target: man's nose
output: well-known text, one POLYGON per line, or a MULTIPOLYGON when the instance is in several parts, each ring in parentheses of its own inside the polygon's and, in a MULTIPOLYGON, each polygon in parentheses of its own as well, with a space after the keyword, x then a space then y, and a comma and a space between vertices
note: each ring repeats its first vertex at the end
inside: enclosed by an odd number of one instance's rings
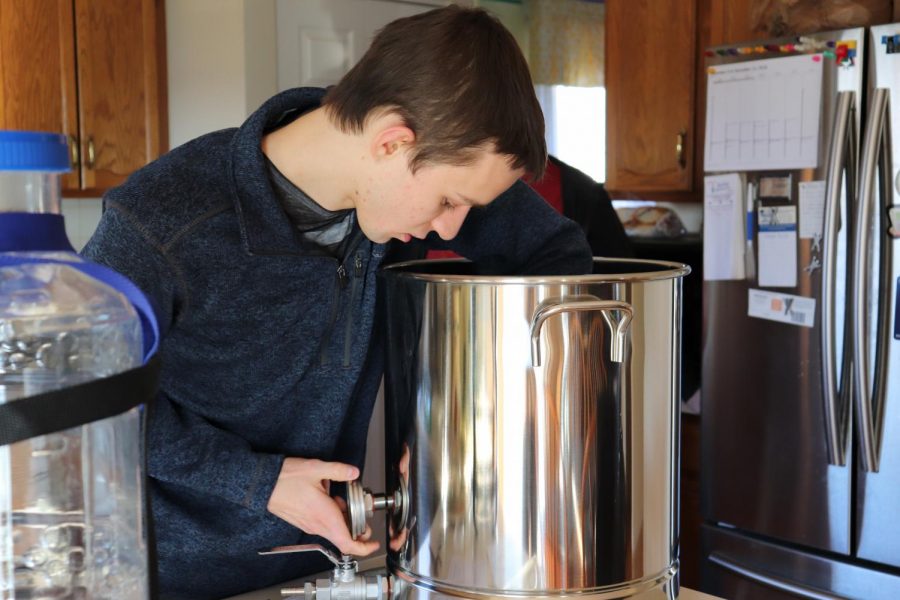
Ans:
POLYGON ((446 210, 433 220, 431 224, 434 231, 444 240, 450 240, 456 237, 471 207, 467 206, 457 206, 451 210, 446 210))

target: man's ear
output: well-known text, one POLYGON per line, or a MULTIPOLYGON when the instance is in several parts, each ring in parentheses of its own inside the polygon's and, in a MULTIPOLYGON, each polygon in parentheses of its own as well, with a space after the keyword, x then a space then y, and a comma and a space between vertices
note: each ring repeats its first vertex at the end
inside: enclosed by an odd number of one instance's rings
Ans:
POLYGON ((386 123, 385 126, 377 130, 372 140, 371 150, 373 155, 376 159, 393 157, 399 153, 404 153, 409 150, 415 140, 415 133, 408 127, 400 123, 395 122, 393 123, 386 123))

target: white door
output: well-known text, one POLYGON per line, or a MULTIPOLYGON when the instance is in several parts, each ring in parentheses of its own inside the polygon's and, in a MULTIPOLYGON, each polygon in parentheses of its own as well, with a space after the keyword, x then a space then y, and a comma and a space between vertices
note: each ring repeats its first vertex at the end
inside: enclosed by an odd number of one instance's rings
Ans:
POLYGON ((334 84, 362 57, 377 30, 395 19, 423 12, 448 3, 444 0, 428 0, 406 2, 385 0, 277 0, 277 51, 279 91, 300 86, 314 86, 323 87, 334 84))

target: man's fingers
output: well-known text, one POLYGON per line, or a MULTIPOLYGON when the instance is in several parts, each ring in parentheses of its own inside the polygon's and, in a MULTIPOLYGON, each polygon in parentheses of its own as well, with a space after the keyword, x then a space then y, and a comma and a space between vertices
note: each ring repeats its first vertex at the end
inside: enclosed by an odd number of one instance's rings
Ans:
POLYGON ((365 531, 357 537, 357 541, 363 541, 363 542, 367 541, 371 538, 372 534, 372 529, 367 523, 366 526, 365 531))
POLYGON ((327 522, 323 521, 322 523, 324 531, 321 534, 334 544, 342 553, 358 556, 365 556, 375 551, 379 548, 379 543, 368 539, 372 534, 371 528, 367 525, 365 532, 356 540, 352 540, 348 527, 341 517, 341 519, 329 518, 327 522))
POLYGON ((325 480, 340 481, 353 481, 359 477, 359 470, 354 466, 336 462, 329 462, 316 460, 310 461, 309 465, 317 478, 325 480))
POLYGON ((376 541, 356 541, 350 540, 349 542, 338 546, 342 553, 357 556, 366 556, 376 551, 379 547, 379 543, 376 541))

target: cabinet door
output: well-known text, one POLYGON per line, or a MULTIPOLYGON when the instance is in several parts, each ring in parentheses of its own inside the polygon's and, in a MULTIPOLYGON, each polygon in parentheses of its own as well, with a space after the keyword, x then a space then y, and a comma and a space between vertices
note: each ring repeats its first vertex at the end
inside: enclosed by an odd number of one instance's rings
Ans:
POLYGON ((75 0, 75 30, 77 43, 80 135, 82 158, 82 185, 85 190, 97 194, 124 181, 130 173, 159 156, 165 144, 165 95, 161 86, 165 78, 164 54, 160 52, 165 46, 165 39, 162 35, 164 18, 163 0, 75 0))
MULTIPOLYGON (((60 132, 68 135, 73 149, 77 153, 77 110, 73 16, 72 0, 1 0, 0 5, 0 129, 60 132)), ((64 189, 79 189, 79 177, 77 170, 64 177, 63 183, 64 189)))
POLYGON ((692 0, 606 0, 607 169, 607 188, 616 191, 690 191, 692 187, 693 150, 697 143, 693 136, 696 18, 696 2, 692 0))

